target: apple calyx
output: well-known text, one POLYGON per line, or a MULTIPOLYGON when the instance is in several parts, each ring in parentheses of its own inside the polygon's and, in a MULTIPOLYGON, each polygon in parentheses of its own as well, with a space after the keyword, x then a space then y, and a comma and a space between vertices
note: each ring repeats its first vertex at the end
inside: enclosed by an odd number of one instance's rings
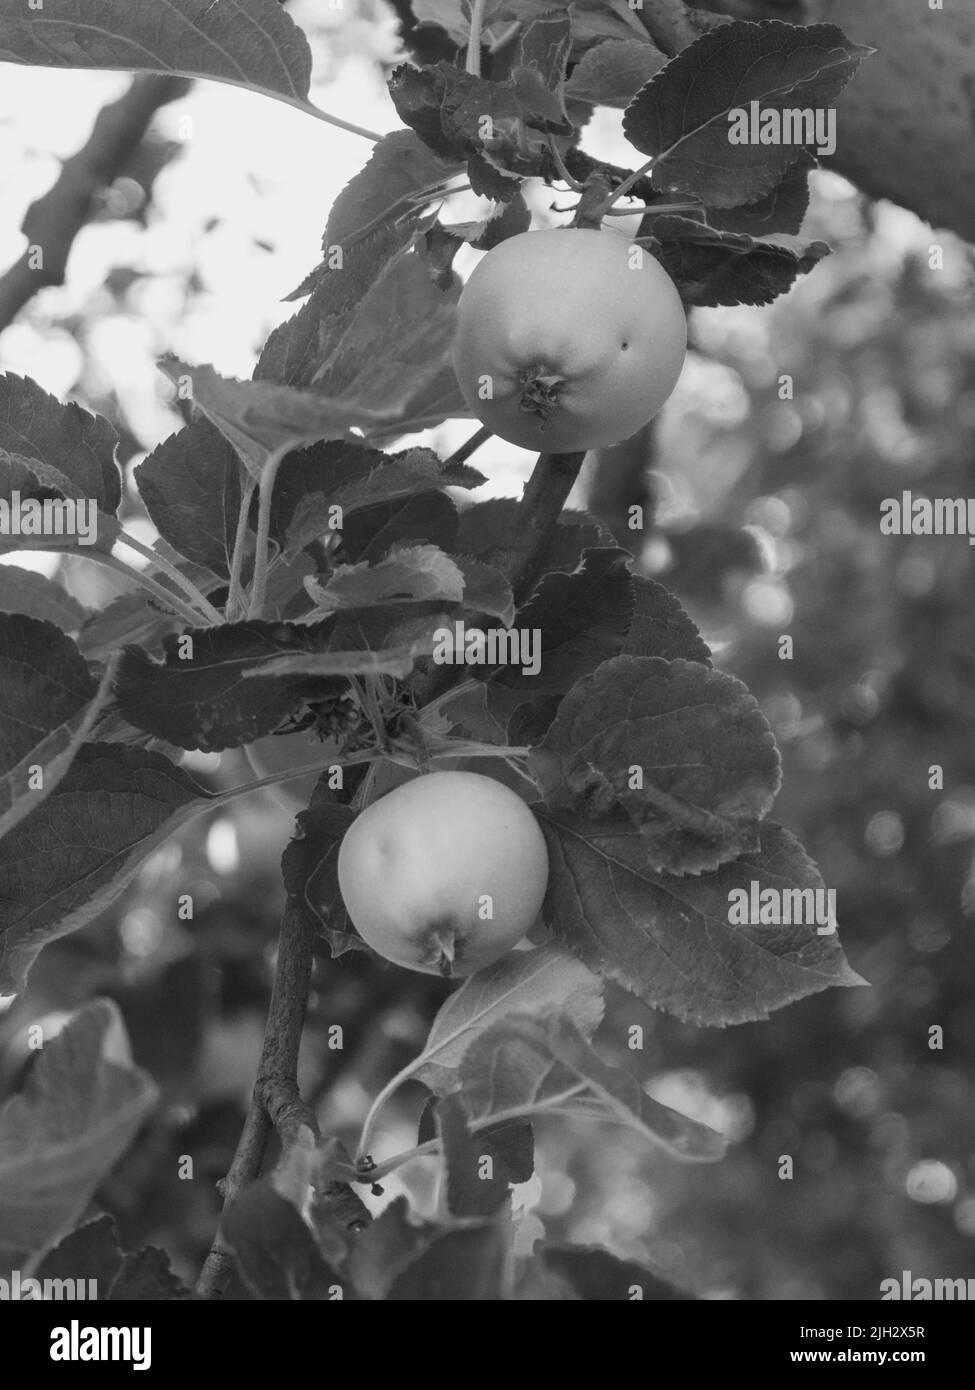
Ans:
POLYGON ((537 363, 523 371, 519 377, 521 392, 519 403, 520 409, 527 413, 536 415, 545 423, 549 420, 559 405, 559 398, 566 384, 564 376, 554 371, 546 363, 537 363))

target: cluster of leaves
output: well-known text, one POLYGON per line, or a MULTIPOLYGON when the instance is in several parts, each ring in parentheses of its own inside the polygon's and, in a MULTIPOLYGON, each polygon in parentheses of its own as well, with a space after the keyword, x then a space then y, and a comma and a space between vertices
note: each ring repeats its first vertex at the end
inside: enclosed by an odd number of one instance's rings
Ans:
MULTIPOLYGON (((836 26, 736 22, 700 15, 695 22, 706 31, 670 59, 655 43, 653 19, 623 3, 550 8, 525 0, 488 4, 486 37, 496 39, 486 56, 486 75, 475 75, 446 59, 425 67, 402 66, 393 73, 389 90, 401 117, 441 160, 463 166, 474 190, 502 204, 503 212, 487 225, 450 227, 435 233, 441 257, 468 241, 480 248, 529 225, 519 188, 525 176, 557 180, 566 167, 584 179, 581 218, 588 212, 587 185, 594 185, 595 204, 625 182, 628 191, 647 200, 640 235, 676 281, 687 305, 765 304, 781 294, 828 252, 824 242, 802 242, 799 233, 808 202, 808 173, 815 163, 814 150, 794 144, 731 146, 728 138, 730 113, 756 103, 764 112, 831 107, 869 49, 850 43, 836 26), (596 104, 624 107, 623 129, 629 141, 647 160, 638 178, 579 154, 577 141, 596 104), (669 211, 674 197, 689 201, 678 213, 669 211), (513 26, 519 31, 515 42, 504 41, 513 26)), ((436 0, 413 7, 426 22, 440 25, 459 47, 468 35, 455 5, 436 0)))
MULTIPOLYGON (((396 780, 436 761, 494 769, 531 801, 547 838, 552 873, 543 916, 553 946, 466 985, 448 1004, 412 1071, 442 1100, 424 1123, 446 1157, 449 1229, 419 1233, 397 1207, 351 1249, 335 1248, 259 1190, 249 1197, 257 1230, 281 1224, 295 1262, 286 1286, 340 1286, 367 1298, 442 1287, 445 1259, 510 1291, 508 1187, 524 1170, 501 1145, 496 1182, 473 1182, 474 1135, 570 1104, 573 1113, 624 1120, 682 1157, 717 1157, 717 1137, 648 1099, 633 1081, 608 1069, 589 1045, 602 980, 614 980, 649 1004, 700 1025, 745 1022, 829 985, 856 983, 835 937, 801 925, 730 925, 728 892, 751 885, 821 889, 823 880, 794 837, 767 819, 781 777, 773 732, 746 687, 717 670, 693 622, 663 587, 629 572, 628 558, 588 516, 565 514, 538 565, 540 577, 527 597, 513 592, 506 565, 516 503, 457 504, 456 493, 483 481, 476 471, 421 449, 387 452, 404 435, 463 412, 447 358, 457 292, 449 251, 527 226, 520 179, 551 172, 552 141, 570 148, 584 110, 614 87, 634 146, 654 159, 647 197, 692 197, 699 215, 647 214, 647 236, 692 303, 768 300, 819 254, 786 246, 781 235, 801 217, 806 162, 800 150, 753 150, 711 182, 689 171, 713 162, 729 107, 748 102, 824 105, 852 73, 859 55, 830 27, 718 26, 665 65, 647 35, 616 34, 625 6, 529 15, 494 6, 491 20, 529 19, 502 68, 480 79, 448 63, 394 73, 390 93, 409 128, 386 137, 334 206, 323 236, 323 263, 296 292, 304 306, 271 336, 249 383, 170 360, 163 367, 199 413, 138 466, 134 481, 160 537, 137 580, 150 596, 127 594, 102 612, 85 612, 54 582, 6 568, 0 625, 0 992, 18 991, 44 943, 84 925, 117 896, 145 859, 188 821, 231 795, 208 791, 178 766, 180 750, 223 751, 314 719, 335 737, 328 759, 355 767, 339 792, 323 777, 283 865, 288 892, 322 928, 336 954, 360 942, 344 922, 333 876, 337 845, 352 816, 396 780), (434 631, 457 620, 540 632, 541 674, 477 667, 465 685, 439 689, 429 659, 434 631), (503 205, 487 227, 442 227, 428 210, 464 165, 473 186, 503 205), (374 738, 334 714, 352 694, 362 701, 374 738), (689 110, 690 89, 704 93, 705 108, 689 110)), ((69 550, 119 571, 118 547, 142 549, 120 526, 121 480, 110 422, 50 398, 33 382, 8 375, 0 384, 0 485, 6 498, 89 499, 98 505, 97 544, 82 549, 73 536, 4 536, 1 547, 69 550)), ((309 110, 307 46, 278 5, 266 0, 268 49, 255 50, 234 6, 180 0, 169 9, 152 71, 185 71, 188 36, 211 40, 194 74, 246 84, 309 110)), ((136 43, 149 11, 110 0, 50 1, 37 19, 5 17, 5 56, 33 64, 143 68, 136 43)), ((268 1297, 266 1242, 252 1237, 246 1205, 228 1227, 248 1286, 268 1297)), ((365 1149, 356 1168, 328 1167, 325 1184, 362 1180, 365 1149)), ((37 1096, 37 1152, 43 1152, 43 1095, 37 1096)), ((613 188, 603 168, 591 186, 613 188)))
MULTIPOLYGON (((466 983, 439 1011, 422 1055, 401 1075, 422 1082, 433 1094, 418 1123, 417 1153, 440 1152, 445 1166, 442 1207, 437 1219, 419 1220, 399 1198, 371 1225, 348 1194, 348 1183, 362 1180, 339 1145, 302 1130, 270 1177, 247 1187, 227 1215, 224 1234, 237 1259, 241 1284, 235 1296, 268 1299, 496 1299, 504 1297, 685 1297, 645 1268, 625 1264, 603 1250, 518 1248, 519 1220, 511 1220, 510 1184, 528 1182, 534 1170, 532 1114, 614 1120, 687 1160, 713 1160, 725 1147, 712 1131, 647 1097, 632 1077, 600 1060, 587 1041, 602 1013, 601 988, 585 967, 550 947, 500 963, 466 983), (560 1018, 537 1016, 546 1002, 559 1003, 560 1018)), ((95 1279, 102 1301, 180 1299, 192 1296, 158 1248, 123 1253, 107 1216, 76 1226, 99 1184, 159 1100, 156 1084, 133 1063, 118 1009, 104 999, 81 1009, 37 1057, 24 1088, 0 1107, 1 1267, 34 1279, 95 1279)))

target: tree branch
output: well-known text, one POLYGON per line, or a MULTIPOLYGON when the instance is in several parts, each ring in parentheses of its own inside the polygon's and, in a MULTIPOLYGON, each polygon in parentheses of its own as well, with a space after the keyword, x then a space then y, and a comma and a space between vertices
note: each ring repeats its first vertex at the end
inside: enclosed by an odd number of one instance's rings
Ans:
MULTIPOLYGON (((314 1113, 301 1101, 296 1080, 298 1057, 307 1004, 312 966, 313 924, 302 908, 290 901, 283 916, 275 973, 260 1063, 246 1119, 230 1170, 220 1186, 226 1211, 246 1184, 258 1179, 272 1129, 276 1130, 284 1148, 294 1143, 302 1126, 309 1128, 317 1138, 319 1131, 314 1113)), ((200 1275, 197 1292, 206 1299, 222 1298, 233 1270, 233 1258, 219 1230, 200 1275)))
POLYGON ((517 513, 514 542, 500 558, 511 582, 516 602, 521 603, 527 598, 542 567, 545 552, 568 496, 578 476, 585 452, 540 455, 527 484, 517 513))
POLYGON ((0 279, 0 331, 7 327, 39 289, 63 284, 68 258, 75 238, 89 218, 94 197, 118 178, 139 146, 157 110, 188 92, 191 83, 183 77, 137 77, 122 97, 101 109, 85 146, 64 162, 55 184, 28 209, 21 228, 29 244, 22 257, 0 279), (31 247, 41 248, 41 265, 31 266, 31 247))

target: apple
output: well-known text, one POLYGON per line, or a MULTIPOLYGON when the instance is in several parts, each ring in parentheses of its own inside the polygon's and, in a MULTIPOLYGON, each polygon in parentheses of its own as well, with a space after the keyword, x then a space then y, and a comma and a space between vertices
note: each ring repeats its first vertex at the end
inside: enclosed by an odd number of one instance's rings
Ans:
POLYGON ((452 977, 465 977, 501 958, 522 939, 535 922, 545 896, 549 869, 546 843, 533 813, 514 791, 490 777, 460 770, 423 774, 376 801, 357 817, 343 839, 338 856, 338 884, 350 919, 362 938, 383 957, 405 968, 452 977))

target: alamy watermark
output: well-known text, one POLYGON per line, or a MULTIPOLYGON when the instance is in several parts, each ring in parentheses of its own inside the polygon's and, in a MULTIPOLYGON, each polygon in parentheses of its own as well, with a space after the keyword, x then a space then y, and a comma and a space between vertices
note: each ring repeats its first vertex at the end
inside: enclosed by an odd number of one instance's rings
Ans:
POLYGON ((523 675, 538 675, 541 664, 541 629, 493 628, 485 629, 469 628, 460 620, 451 627, 437 628, 433 635, 433 662, 443 665, 508 665, 520 667, 523 675))
POLYGON ((8 498, 0 498, 0 535, 45 537, 66 535, 75 536, 80 546, 90 546, 96 544, 98 525, 98 504, 93 498, 47 498, 23 497, 18 490, 12 490, 8 498))
POLYGON ((131 1361, 134 1371, 147 1370, 151 1367, 151 1327, 83 1326, 75 1319, 67 1326, 54 1327, 51 1333, 50 1360, 55 1361, 131 1361))
POLYGON ((97 1279, 59 1279, 23 1277, 19 1269, 13 1269, 9 1279, 0 1278, 0 1301, 98 1301, 97 1279))
POLYGON ((975 1278, 914 1278, 910 1271, 901 1271, 900 1278, 892 1277, 881 1280, 881 1301, 897 1300, 912 1301, 964 1301, 975 1300, 975 1278))
POLYGON ((898 497, 884 498, 880 505, 880 530, 883 535, 945 536, 966 535, 970 545, 975 544, 975 498, 930 498, 905 491, 898 497))
POLYGON ((734 108, 728 112, 729 129, 728 138, 732 145, 766 145, 812 147, 820 157, 831 156, 836 151, 836 108, 780 108, 771 106, 763 107, 759 101, 753 99, 747 107, 734 108))
POLYGON ((775 925, 800 925, 815 926, 819 935, 830 935, 836 933, 836 890, 823 888, 781 889, 770 887, 763 888, 759 881, 751 880, 748 888, 728 890, 728 921, 730 925, 744 926, 775 925))

